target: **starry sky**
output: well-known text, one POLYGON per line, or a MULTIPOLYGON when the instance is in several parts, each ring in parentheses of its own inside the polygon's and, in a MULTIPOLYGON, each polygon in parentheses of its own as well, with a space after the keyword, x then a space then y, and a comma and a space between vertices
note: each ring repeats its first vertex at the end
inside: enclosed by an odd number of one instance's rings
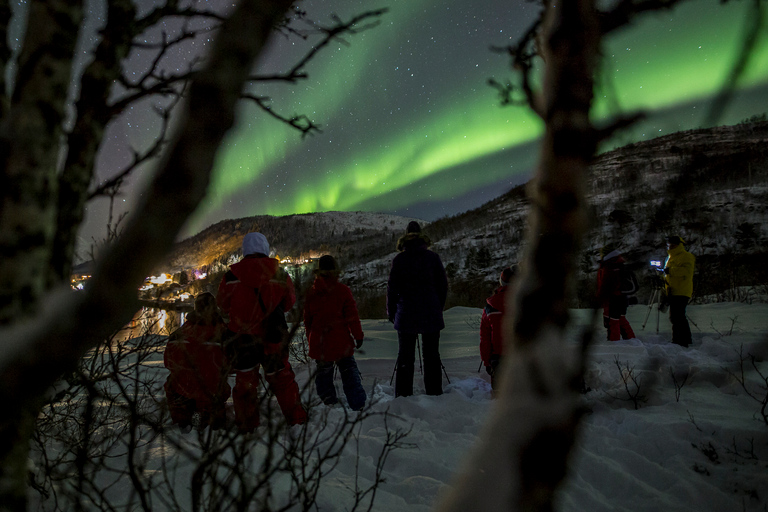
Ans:
MULTIPOLYGON (((273 108, 285 115, 304 114, 321 126, 322 132, 304 138, 295 130, 272 119, 247 101, 240 108, 237 125, 219 152, 208 196, 184 230, 186 237, 220 220, 262 214, 278 215, 335 210, 388 212, 430 220, 472 209, 529 179, 537 158, 537 142, 544 125, 525 107, 501 107, 496 91, 486 84, 491 76, 502 82, 514 79, 507 55, 491 52, 491 47, 513 44, 539 11, 537 5, 522 1, 471 0, 304 0, 300 5, 316 20, 330 26, 330 12, 348 20, 365 8, 389 8, 378 26, 331 45, 305 68, 310 78, 295 84, 260 85, 255 91, 271 97, 273 108)), ((639 24, 612 35, 606 43, 594 112, 596 122, 619 112, 643 109, 650 113, 648 119, 604 144, 601 150, 685 129, 702 126, 712 94, 722 85, 741 41, 751 2, 733 1, 723 6, 715 0, 691 0, 674 11, 648 15, 639 24)), ((157 133, 149 102, 130 111, 112 126, 97 166, 102 178, 120 169, 131 155, 126 147, 147 147, 157 133)), ((740 84, 740 91, 719 122, 725 125, 768 110, 768 33, 765 29, 740 84)), ((307 50, 309 43, 277 36, 258 68, 261 73, 281 72, 307 50)), ((83 237, 94 238, 104 224, 107 200, 98 200, 90 204, 83 237)), ((147 169, 128 185, 117 209, 130 210, 151 169, 147 169)))

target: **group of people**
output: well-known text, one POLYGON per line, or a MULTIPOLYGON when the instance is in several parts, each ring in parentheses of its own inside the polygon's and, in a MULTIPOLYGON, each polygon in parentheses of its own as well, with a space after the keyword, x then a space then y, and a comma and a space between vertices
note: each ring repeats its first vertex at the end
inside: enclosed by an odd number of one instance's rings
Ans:
MULTIPOLYGON (((165 366, 171 371, 164 388, 172 421, 185 430, 190 430, 195 412, 199 415, 200 426, 221 429, 226 423, 225 405, 231 394, 237 428, 241 433, 253 432, 259 425, 260 368, 288 424, 294 425, 306 423, 307 412, 300 399, 300 392, 289 359, 289 338, 285 314, 296 303, 296 293, 290 276, 281 269, 277 260, 269 257, 269 244, 264 234, 253 232, 243 238, 243 258, 231 266, 220 283, 216 297, 206 292, 196 296, 194 308, 181 328, 171 333, 164 355, 165 366), (230 388, 228 378, 234 372, 235 388, 230 388)), ((353 354, 362 345, 364 336, 355 303, 349 288, 338 281, 338 267, 332 255, 321 257, 314 282, 305 299, 304 322, 309 342, 309 356, 317 361, 315 384, 323 402, 330 405, 338 401, 333 383, 334 368, 338 366, 350 409, 361 410, 367 398, 353 354)))
MULTIPOLYGON (((685 249, 683 239, 676 234, 665 238, 668 255, 663 267, 658 268, 663 289, 659 302, 659 310, 669 309, 669 316, 672 327, 672 342, 683 347, 689 347, 691 343, 691 332, 686 313, 686 307, 692 295, 695 257, 685 249)), ((603 310, 603 319, 609 341, 635 338, 635 334, 626 316, 627 310, 639 286, 633 273, 625 266, 626 262, 620 250, 609 250, 601 259, 597 275, 596 297, 603 310)), ((505 301, 510 283, 515 274, 515 267, 503 269, 499 279, 500 286, 487 299, 482 313, 480 329, 480 353, 482 362, 491 378, 492 389, 497 390, 498 370, 504 350, 502 329, 505 310, 505 301)))
MULTIPOLYGON (((290 276, 281 269, 277 260, 269 257, 270 249, 266 236, 254 231, 245 235, 242 245, 243 258, 231 266, 222 279, 215 297, 206 291, 196 297, 193 311, 182 326, 171 334, 164 355, 165 366, 171 371, 164 387, 172 421, 185 430, 191 429, 194 414, 198 414, 200 425, 221 428, 226 424, 226 404, 231 392, 237 429, 242 432, 251 432, 259 426, 259 403, 260 367, 289 425, 304 424, 308 414, 300 399, 299 388, 289 361, 289 336, 285 315, 296 303, 296 293, 290 276), (228 377, 235 374, 234 388, 230 388, 228 377)), ((438 347, 448 286, 447 276, 439 256, 428 249, 430 242, 417 222, 411 222, 398 243, 400 253, 394 259, 388 284, 387 303, 388 317, 398 331, 399 347, 397 363, 396 396, 412 396, 416 342, 420 333, 423 345, 426 394, 442 395, 441 362, 438 347)), ((333 381, 334 371, 338 369, 349 409, 361 410, 367 398, 354 355, 355 350, 362 347, 364 336, 356 304, 350 289, 339 281, 340 269, 331 254, 319 258, 314 281, 304 300, 303 319, 309 347, 309 357, 316 362, 315 385, 319 398, 329 406, 339 402, 333 381)))
MULTIPOLYGON (((686 308, 693 292, 693 279, 695 263, 695 257, 685 249, 683 239, 676 234, 665 238, 668 256, 663 266, 658 269, 661 274, 662 293, 659 302, 659 310, 665 310, 668 306, 670 321, 672 325, 672 342, 684 347, 689 347, 692 340, 691 330, 686 314, 686 308)), ((607 330, 607 340, 612 341, 635 338, 635 334, 626 318, 626 314, 630 299, 637 290, 637 282, 632 274, 625 266, 625 260, 620 250, 612 250, 603 256, 597 276, 597 287, 596 296, 603 308, 604 325, 607 330)))
MULTIPOLYGON (((199 294, 185 323, 170 335, 164 356, 165 366, 171 371, 164 388, 172 421, 187 431, 196 412, 201 426, 220 428, 226 424, 226 403, 231 394, 237 428, 242 432, 252 432, 259 424, 260 367, 289 426, 307 422, 307 411, 301 402, 299 388, 289 360, 289 336, 285 313, 295 306, 296 294, 291 278, 270 255, 269 243, 263 233, 246 233, 242 245, 243 259, 232 265, 221 280, 216 297, 208 292, 199 294), (229 387, 229 375, 235 374, 234 388, 229 387)), ((448 290, 448 280, 440 256, 429 249, 431 243, 417 222, 411 221, 396 246, 399 252, 393 260, 387 286, 386 306, 388 318, 398 333, 395 396, 412 396, 416 348, 421 335, 424 387, 427 395, 442 395, 442 364, 439 351, 440 332, 445 326, 443 316, 448 290)), ((306 294, 302 313, 311 358, 317 363, 314 381, 319 398, 329 406, 339 402, 333 378, 337 369, 350 410, 363 409, 367 398, 353 352, 362 347, 364 336, 356 304, 350 288, 339 281, 340 268, 331 254, 320 257, 311 289, 306 294)), ((628 285, 622 252, 614 249, 602 258, 597 279, 597 297, 602 304, 609 341, 636 337, 626 317, 630 296, 637 290, 628 285)), ((666 238, 669 257, 664 265, 665 303, 669 303, 674 343, 689 347, 692 338, 684 310, 692 294, 692 281, 695 258, 686 251, 679 235, 666 238)), ((512 266, 501 271, 499 286, 486 301, 480 324, 480 355, 495 391, 503 351, 503 321, 506 295, 516 270, 512 266)))

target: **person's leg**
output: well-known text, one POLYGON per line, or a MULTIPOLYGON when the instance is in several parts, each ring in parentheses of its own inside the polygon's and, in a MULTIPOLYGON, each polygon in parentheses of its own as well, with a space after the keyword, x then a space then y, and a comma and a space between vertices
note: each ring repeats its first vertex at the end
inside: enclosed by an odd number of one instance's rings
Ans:
POLYGON ((343 385, 344 392, 350 408, 356 411, 360 410, 364 407, 367 396, 363 387, 358 367, 353 356, 349 356, 341 359, 336 363, 339 368, 343 385))
POLYGON ((442 365, 439 350, 439 343, 440 331, 428 333, 422 333, 422 339, 424 366, 424 375, 425 391, 427 395, 442 395, 442 365))
POLYGON ((611 297, 609 301, 609 313, 608 336, 608 341, 619 341, 621 338, 621 318, 626 311, 626 299, 621 296, 616 297, 611 297))
POLYGON ((259 368, 258 366, 252 369, 236 372, 236 381, 232 395, 235 414, 235 418, 238 429, 245 432, 252 431, 259 426, 259 385, 260 381, 259 368))
POLYGON ((686 308, 689 298, 684 296, 669 296, 668 299, 670 311, 669 316, 672 326, 672 342, 687 348, 691 343, 691 333, 689 324, 686 315, 686 308))
POLYGON ((304 424, 307 419, 307 413, 301 403, 299 389, 295 379, 295 375, 288 361, 288 356, 283 357, 283 367, 274 373, 268 373, 264 376, 268 382, 289 425, 304 424))
POLYGON ((628 309, 628 298, 624 295, 621 296, 615 298, 615 303, 613 306, 613 313, 610 317, 616 318, 612 315, 617 315, 619 320, 619 329, 621 338, 626 339, 636 338, 634 332, 626 318, 626 314, 628 309))
POLYGON ((176 391, 170 381, 166 381, 165 386, 166 400, 172 422, 183 428, 191 424, 193 415, 195 411, 195 401, 183 396, 176 391))
POLYGON ((335 388, 333 382, 334 366, 333 362, 320 361, 316 361, 316 365, 315 384, 318 395, 325 405, 331 405, 336 404, 338 400, 335 388))
POLYGON ((634 332, 625 315, 620 316, 620 332, 623 339, 631 339, 636 337, 634 332))
POLYGON ((417 334, 398 331, 399 349, 396 366, 397 370, 396 375, 395 396, 411 396, 413 393, 413 382, 415 355, 416 338, 417 334))
POLYGON ((501 356, 496 354, 492 354, 490 362, 491 369, 490 374, 491 378, 492 396, 496 395, 499 379, 499 372, 501 361, 501 356))

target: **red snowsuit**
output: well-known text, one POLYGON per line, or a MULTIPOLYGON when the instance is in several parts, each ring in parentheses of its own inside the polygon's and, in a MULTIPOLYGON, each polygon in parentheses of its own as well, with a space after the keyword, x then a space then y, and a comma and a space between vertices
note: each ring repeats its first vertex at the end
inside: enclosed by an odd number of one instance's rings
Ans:
POLYGON ((487 304, 482 313, 480 328, 480 353, 484 366, 491 366, 492 355, 502 356, 503 352, 502 321, 505 310, 505 296, 508 286, 501 286, 494 291, 494 294, 486 299, 487 304))
POLYGON ((341 283, 333 276, 317 276, 311 289, 307 292, 304 308, 304 322, 308 338, 310 358, 321 361, 336 361, 354 354, 355 345, 354 340, 360 340, 364 337, 355 301, 349 287, 341 283))
POLYGON ((230 392, 230 387, 226 380, 224 355, 220 343, 222 333, 225 328, 223 324, 208 325, 200 324, 192 312, 187 322, 171 334, 164 353, 164 365, 171 371, 164 386, 172 421, 183 426, 191 423, 193 414, 197 411, 201 416, 201 425, 223 423, 225 418, 225 404, 230 392))
POLYGON ((604 312, 604 323, 608 330, 608 341, 617 341, 622 338, 627 339, 634 338, 635 334, 626 318, 627 304, 627 297, 621 291, 621 275, 624 265, 623 257, 617 256, 601 263, 597 276, 597 297, 601 302, 604 312))
MULTIPOLYGON (((232 265, 220 284, 217 295, 217 302, 224 316, 229 318, 228 329, 234 333, 250 334, 256 338, 264 337, 263 320, 277 307, 283 312, 291 309, 296 299, 291 277, 281 269, 277 260, 263 256, 247 255, 239 262, 232 265)), ((305 423, 307 417, 306 412, 300 402, 299 392, 294 373, 289 363, 287 351, 279 343, 263 343, 264 356, 277 356, 282 364, 274 368, 265 368, 265 376, 289 425, 305 423)), ((251 430, 259 425, 259 364, 252 368, 236 371, 236 381, 233 395, 236 421, 240 430, 251 430)))

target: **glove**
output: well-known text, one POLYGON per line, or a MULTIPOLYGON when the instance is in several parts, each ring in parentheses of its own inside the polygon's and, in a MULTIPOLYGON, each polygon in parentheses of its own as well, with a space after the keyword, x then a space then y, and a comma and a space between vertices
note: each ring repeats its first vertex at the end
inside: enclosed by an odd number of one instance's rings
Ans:
POLYGON ((664 274, 670 274, 670 269, 669 267, 665 267, 663 270, 664 274))
POLYGON ((363 341, 362 337, 361 339, 355 340, 356 348, 359 349, 362 347, 364 339, 363 341))
POLYGON ((488 375, 493 376, 494 372, 494 371, 493 367, 489 365, 490 366, 485 366, 485 369, 488 374, 488 375))

